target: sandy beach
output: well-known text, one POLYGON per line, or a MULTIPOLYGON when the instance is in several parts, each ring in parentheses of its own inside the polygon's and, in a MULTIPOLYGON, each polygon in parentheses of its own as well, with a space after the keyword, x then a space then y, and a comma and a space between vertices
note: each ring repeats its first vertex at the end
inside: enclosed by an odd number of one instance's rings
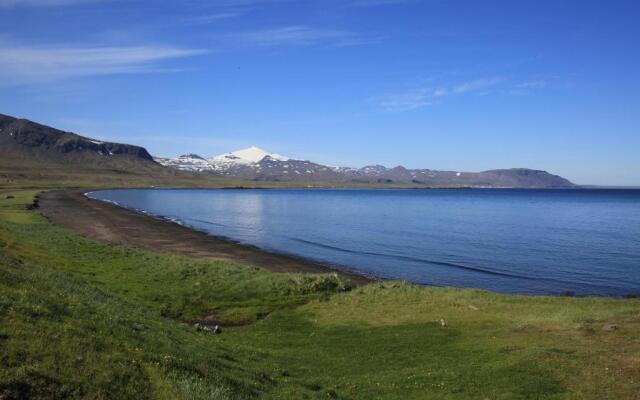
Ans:
POLYGON ((348 278, 357 286, 373 281, 370 277, 339 270, 333 267, 291 256, 268 252, 253 246, 236 243, 225 238, 217 237, 174 223, 162 220, 110 204, 84 197, 85 191, 62 190, 41 193, 39 204, 42 214, 53 222, 75 230, 87 238, 117 244, 135 246, 158 252, 178 254, 199 258, 227 260, 259 267, 274 272, 328 273, 335 272, 348 278))

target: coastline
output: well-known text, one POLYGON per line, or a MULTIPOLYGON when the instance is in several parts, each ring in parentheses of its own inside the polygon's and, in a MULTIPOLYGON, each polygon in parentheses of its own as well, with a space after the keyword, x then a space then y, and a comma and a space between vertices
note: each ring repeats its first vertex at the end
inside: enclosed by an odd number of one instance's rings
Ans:
POLYGON ((39 209, 43 216, 55 223, 71 229, 90 239, 111 243, 134 246, 157 252, 177 254, 198 258, 226 260, 246 265, 259 267, 272 272, 281 273, 336 273, 351 280, 354 285, 363 285, 377 280, 376 278, 294 256, 267 251, 254 246, 237 243, 227 238, 216 236, 173 222, 85 196, 90 190, 59 190, 44 192, 39 196, 39 209))
MULTIPOLYGON (((262 248, 250 243, 241 243, 232 238, 209 232, 179 219, 162 214, 157 214, 109 200, 93 196, 92 193, 107 190, 134 189, 181 190, 185 188, 117 188, 80 188, 71 189, 62 189, 40 192, 39 198, 41 214, 56 224, 69 228, 90 239, 110 243, 126 245, 161 253, 183 255, 204 259, 229 261, 251 267, 259 267, 269 272, 292 273, 335 273, 352 281, 353 285, 357 286, 377 281, 391 279, 361 272, 340 264, 327 261, 318 261, 287 252, 287 248, 276 250, 262 248)), ((501 291, 497 289, 484 288, 497 293, 549 296, 576 297, 600 296, 624 298, 638 298, 637 291, 616 293, 576 292, 569 289, 549 290, 537 293, 501 291)), ((240 187, 226 187, 215 190, 238 189, 240 187)), ((311 190, 322 190, 330 188, 315 188, 311 190)), ((197 188, 203 190, 212 190, 203 188, 197 188)), ((432 284, 426 286, 440 286, 432 284)))

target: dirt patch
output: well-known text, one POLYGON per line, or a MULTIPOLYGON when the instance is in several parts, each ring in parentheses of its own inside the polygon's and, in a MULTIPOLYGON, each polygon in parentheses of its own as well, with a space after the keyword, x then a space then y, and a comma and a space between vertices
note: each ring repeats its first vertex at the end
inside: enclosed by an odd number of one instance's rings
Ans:
POLYGON ((229 327, 237 327, 250 325, 256 322, 251 320, 227 321, 219 318, 213 315, 209 315, 201 319, 194 319, 186 322, 190 325, 194 326, 198 324, 208 326, 213 326, 217 325, 224 328, 229 327))
POLYGON ((40 194, 38 205, 41 213, 53 222, 70 228, 90 239, 139 247, 158 252, 186 255, 192 257, 208 259, 227 260, 253 266, 257 266, 273 272, 290 272, 319 273, 336 272, 348 278, 357 286, 371 282, 373 278, 343 271, 324 265, 299 258, 264 251, 253 246, 242 245, 223 238, 213 236, 176 224, 158 219, 110 204, 90 199, 78 191, 52 191, 40 194))

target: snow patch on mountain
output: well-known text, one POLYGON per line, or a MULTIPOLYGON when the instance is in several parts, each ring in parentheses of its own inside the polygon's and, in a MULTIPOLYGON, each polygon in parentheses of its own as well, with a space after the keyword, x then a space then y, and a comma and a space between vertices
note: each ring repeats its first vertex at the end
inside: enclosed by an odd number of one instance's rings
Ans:
POLYGON ((282 161, 288 161, 289 158, 273 153, 269 153, 257 147, 253 146, 248 148, 224 154, 210 158, 209 162, 213 164, 254 164, 262 161, 265 157, 269 157, 275 160, 282 161))
POLYGON ((210 164, 207 160, 200 156, 195 154, 188 154, 173 158, 169 158, 155 157, 154 160, 164 166, 172 167, 178 169, 188 171, 200 172, 207 171, 211 171, 215 170, 214 166, 210 164))
POLYGON ((262 149, 254 146, 248 148, 216 156, 206 159, 198 155, 194 154, 183 155, 175 158, 168 158, 156 157, 155 160, 162 165, 176 168, 181 170, 196 171, 223 171, 240 166, 259 167, 259 163, 264 160, 283 161, 281 162, 289 161, 290 158, 274 153, 269 153, 262 149))

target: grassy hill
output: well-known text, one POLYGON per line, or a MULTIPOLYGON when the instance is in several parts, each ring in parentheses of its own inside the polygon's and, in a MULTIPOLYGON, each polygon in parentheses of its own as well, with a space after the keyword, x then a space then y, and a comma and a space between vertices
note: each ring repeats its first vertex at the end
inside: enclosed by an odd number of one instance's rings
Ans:
POLYGON ((0 187, 9 188, 41 188, 96 187, 147 187, 151 186, 166 187, 220 187, 234 183, 212 177, 171 170, 160 167, 158 171, 151 172, 144 170, 139 171, 133 170, 109 169, 95 167, 90 164, 81 168, 73 165, 52 163, 48 162, 9 156, 0 156, 0 187))
POLYGON ((99 141, 43 125, 24 119, 20 119, 0 114, 0 187, 73 187, 84 186, 101 187, 166 186, 213 187, 223 185, 222 180, 213 176, 193 173, 166 168, 156 163, 146 149, 132 145, 99 141))
POLYGON ((483 291, 420 287, 398 282, 386 282, 350 289, 348 283, 333 275, 275 274, 249 266, 152 253, 133 248, 93 242, 45 220, 36 210, 28 210, 36 191, 0 191, 0 398, 13 399, 87 398, 96 399, 303 398, 480 399, 633 399, 640 393, 640 300, 626 299, 506 296, 483 291), (209 316, 223 322, 224 330, 219 335, 195 329, 190 322, 209 316), (602 329, 607 324, 617 324, 617 330, 602 329))

